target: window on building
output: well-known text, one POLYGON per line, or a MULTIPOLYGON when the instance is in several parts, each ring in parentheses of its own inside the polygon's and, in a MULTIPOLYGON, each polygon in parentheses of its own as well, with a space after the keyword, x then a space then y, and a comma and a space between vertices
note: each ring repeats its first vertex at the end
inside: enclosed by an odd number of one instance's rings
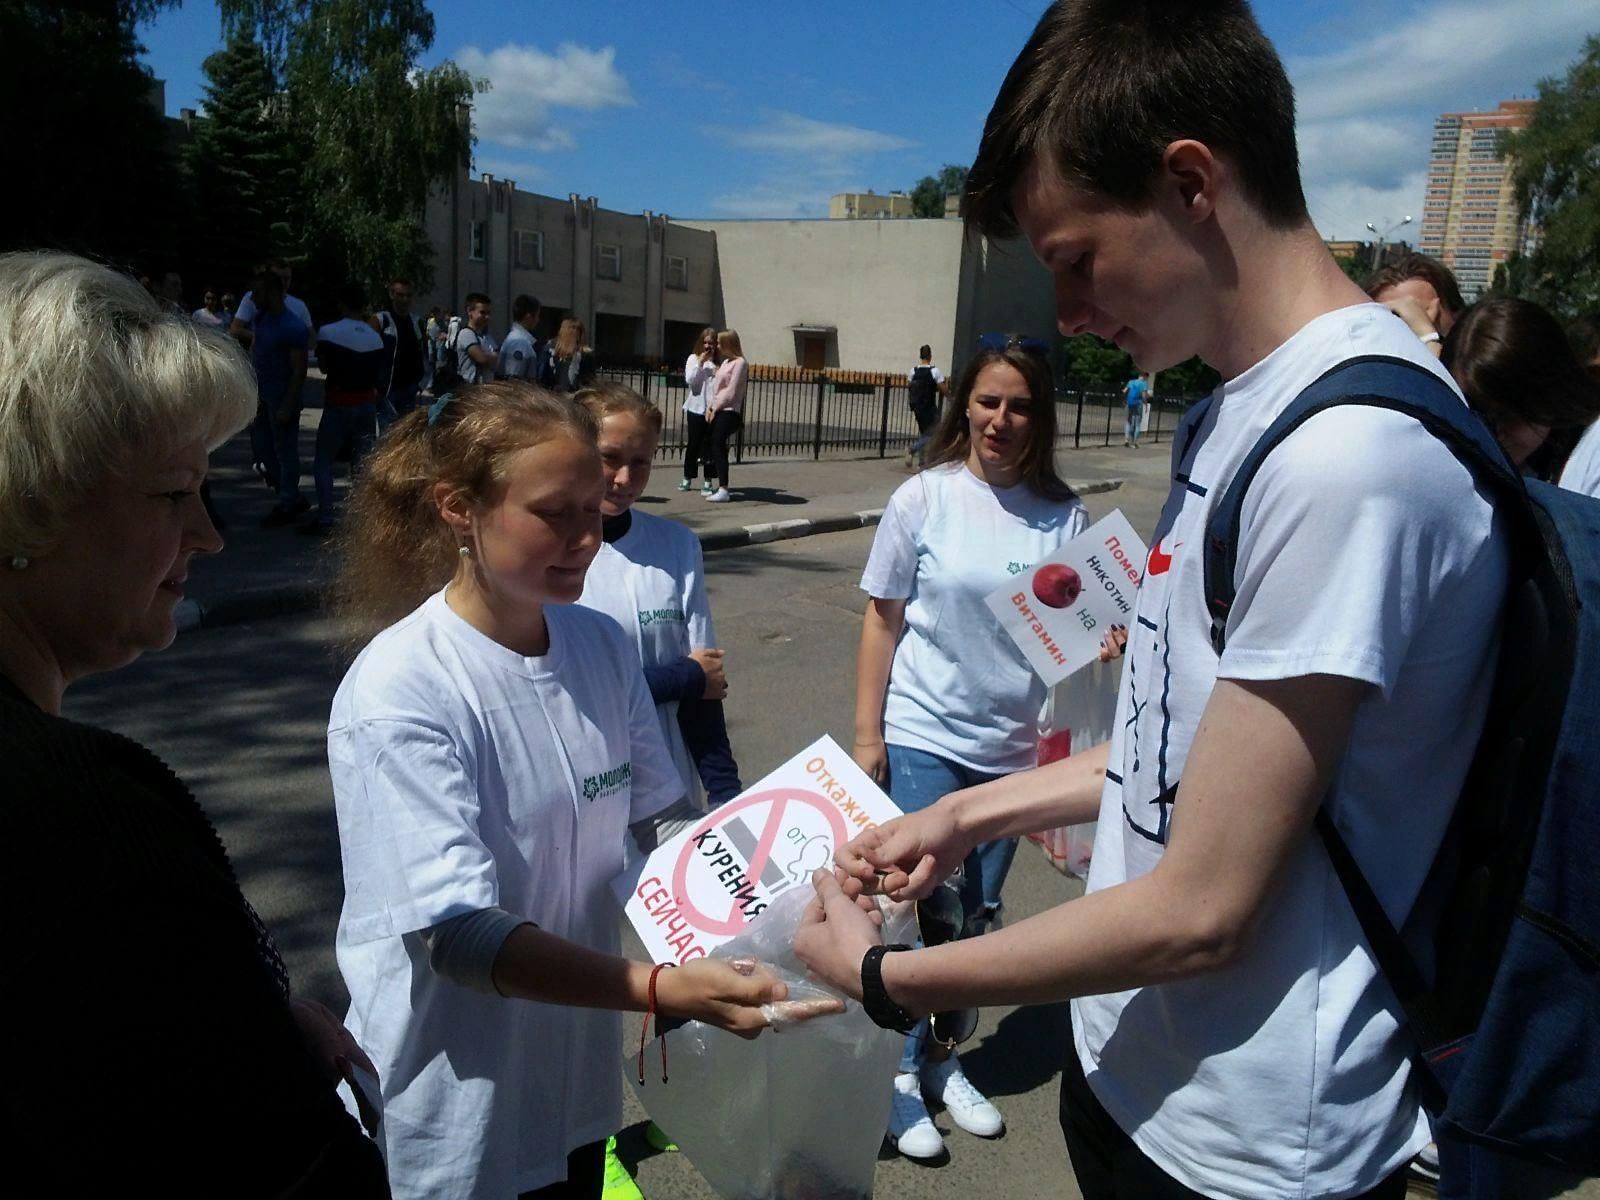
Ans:
POLYGON ((544 244, 542 231, 518 229, 515 235, 515 266, 520 269, 543 271, 544 267, 544 244))
POLYGON ((620 247, 606 244, 596 244, 596 276, 601 279, 617 281, 622 278, 620 247))
POLYGON ((677 290, 688 290, 688 280, 687 261, 685 257, 668 255, 666 261, 666 269, 665 286, 677 290))
POLYGON ((474 261, 483 261, 485 257, 485 243, 486 239, 485 222, 478 220, 471 220, 469 224, 469 235, 468 258, 474 261))

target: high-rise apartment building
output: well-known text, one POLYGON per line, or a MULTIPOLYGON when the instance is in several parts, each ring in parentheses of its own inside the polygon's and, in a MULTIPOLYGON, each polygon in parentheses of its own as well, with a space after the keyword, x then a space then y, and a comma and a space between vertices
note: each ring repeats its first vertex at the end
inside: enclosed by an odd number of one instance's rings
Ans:
POLYGON ((1470 302, 1491 285, 1496 267, 1524 249, 1527 227, 1514 196, 1510 165, 1502 155, 1499 139, 1504 132, 1528 127, 1537 102, 1529 100, 1502 101, 1494 112, 1441 113, 1434 125, 1419 250, 1439 259, 1455 273, 1465 299, 1470 302))

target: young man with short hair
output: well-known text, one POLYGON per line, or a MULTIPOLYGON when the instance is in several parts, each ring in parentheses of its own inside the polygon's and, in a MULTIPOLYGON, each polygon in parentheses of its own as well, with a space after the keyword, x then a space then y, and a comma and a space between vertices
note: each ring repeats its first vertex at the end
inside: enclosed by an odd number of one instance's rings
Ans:
POLYGON ((1453 273, 1442 262, 1421 253, 1410 253, 1376 272, 1367 281, 1365 290, 1372 299, 1387 306, 1409 326, 1437 358, 1441 352, 1442 341, 1466 307, 1453 273))
POLYGON ((905 465, 908 469, 920 462, 937 421, 942 401, 948 395, 948 384, 942 371, 932 364, 931 345, 925 344, 919 348, 919 361, 908 375, 909 405, 917 424, 919 435, 907 452, 905 465))
POLYGON ((255 279, 249 350, 259 389, 258 413, 252 427, 251 441, 262 476, 275 492, 276 502, 262 520, 264 528, 290 524, 310 506, 300 493, 299 420, 307 361, 306 346, 310 336, 302 320, 286 305, 282 281, 272 270, 263 267, 255 279))
POLYGON ((1141 373, 1124 385, 1123 396, 1125 403, 1125 447, 1139 448, 1139 437, 1144 416, 1145 405, 1151 395, 1153 376, 1148 373, 1141 373))
POLYGON ((512 302, 512 323, 500 348, 496 372, 497 378, 519 378, 537 382, 540 377, 540 361, 542 349, 536 335, 542 309, 537 298, 520 293, 512 302))
POLYGON ((1061 1125, 1085 1197, 1403 1197, 1407 1161, 1428 1142, 1399 1008, 1311 824, 1324 805, 1396 924, 1410 913, 1454 807, 1485 716, 1508 568, 1506 538, 1467 469, 1418 422, 1384 408, 1342 406, 1309 419, 1269 456, 1246 496, 1224 652, 1213 649, 1201 554, 1209 515, 1260 436, 1305 387, 1352 357, 1382 354, 1449 379, 1408 328, 1346 280, 1309 219, 1298 175, 1292 91, 1281 63, 1243 1, 1080 0, 1049 8, 1002 85, 967 185, 969 219, 991 237, 1020 230, 1054 277, 1060 331, 1112 339, 1148 372, 1200 355, 1225 379, 1187 438, 1142 576, 1111 744, 962 793, 864 834, 838 854, 848 889, 825 874, 794 946, 813 971, 860 997, 880 1024, 968 1005, 1072 1001, 1073 1048, 1063 1070, 1061 1125), (885 953, 877 930, 848 895, 866 888, 916 895, 983 840, 1099 818, 1087 896, 994 933, 926 950, 885 953))
POLYGON ((498 348, 488 331, 491 317, 491 300, 486 294, 473 292, 465 297, 465 319, 452 341, 451 348, 456 357, 456 370, 461 383, 465 385, 493 381, 498 358, 498 348))
POLYGON ((388 358, 388 370, 381 386, 382 396, 378 409, 380 426, 384 428, 413 409, 429 372, 430 350, 421 321, 412 311, 415 292, 412 280, 398 275, 388 284, 389 307, 375 315, 388 358))
POLYGON ((377 404, 386 355, 383 339, 368 321, 366 296, 359 286, 346 284, 336 293, 342 317, 318 330, 317 353, 325 377, 324 404, 318 428, 313 472, 318 500, 316 518, 301 527, 302 532, 315 535, 331 532, 336 519, 334 467, 339 457, 347 457, 353 480, 377 433, 377 404))

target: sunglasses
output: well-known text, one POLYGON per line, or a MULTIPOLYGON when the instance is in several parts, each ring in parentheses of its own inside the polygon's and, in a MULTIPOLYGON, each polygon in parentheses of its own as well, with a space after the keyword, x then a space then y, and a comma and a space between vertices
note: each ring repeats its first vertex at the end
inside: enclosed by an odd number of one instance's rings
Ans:
POLYGON ((1044 357, 1049 355, 1049 346, 1045 341, 1031 336, 1009 335, 993 333, 981 335, 978 340, 978 345, 981 350, 992 351, 1001 351, 1017 349, 1025 353, 1044 357))
MULTIPOLYGON (((924 946, 931 947, 957 940, 962 936, 965 926, 965 914, 958 891, 948 883, 940 883, 929 896, 915 903, 915 915, 919 933, 924 946)), ((978 1010, 974 1008, 934 1012, 929 1018, 930 1033, 933 1040, 947 1049, 952 1050, 969 1040, 977 1030, 978 1010)))

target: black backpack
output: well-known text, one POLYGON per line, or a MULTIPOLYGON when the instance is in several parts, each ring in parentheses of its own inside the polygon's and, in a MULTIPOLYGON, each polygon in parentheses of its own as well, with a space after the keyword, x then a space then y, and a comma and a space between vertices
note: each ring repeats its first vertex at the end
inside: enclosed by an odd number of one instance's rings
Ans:
POLYGON ((466 327, 464 326, 446 341, 446 353, 435 369, 432 387, 433 395, 438 396, 459 389, 462 385, 458 362, 458 345, 459 337, 466 327))
POLYGON ((938 385, 931 366, 924 364, 914 368, 909 385, 909 407, 914 412, 923 412, 936 410, 938 406, 938 385))
MULTIPOLYGON (((1502 620, 1500 656, 1483 731, 1445 840, 1416 905, 1418 915, 1437 915, 1433 971, 1425 971, 1389 919, 1325 808, 1318 811, 1316 826, 1382 973, 1403 1008, 1414 1044, 1415 1084, 1440 1133, 1511 1154, 1555 1163, 1590 1174, 1600 1171, 1600 873, 1594 862, 1600 843, 1600 500, 1520 477, 1483 424, 1435 374, 1404 360, 1370 355, 1340 364, 1293 400, 1246 456, 1208 520, 1204 549, 1205 584, 1215 650, 1222 652, 1234 589, 1234 568, 1246 489, 1267 455, 1305 420, 1331 407, 1354 404, 1386 408, 1412 416, 1449 448, 1490 495, 1508 533, 1512 562, 1502 620)), ((1210 401, 1187 413, 1174 445, 1175 473, 1210 401)))

